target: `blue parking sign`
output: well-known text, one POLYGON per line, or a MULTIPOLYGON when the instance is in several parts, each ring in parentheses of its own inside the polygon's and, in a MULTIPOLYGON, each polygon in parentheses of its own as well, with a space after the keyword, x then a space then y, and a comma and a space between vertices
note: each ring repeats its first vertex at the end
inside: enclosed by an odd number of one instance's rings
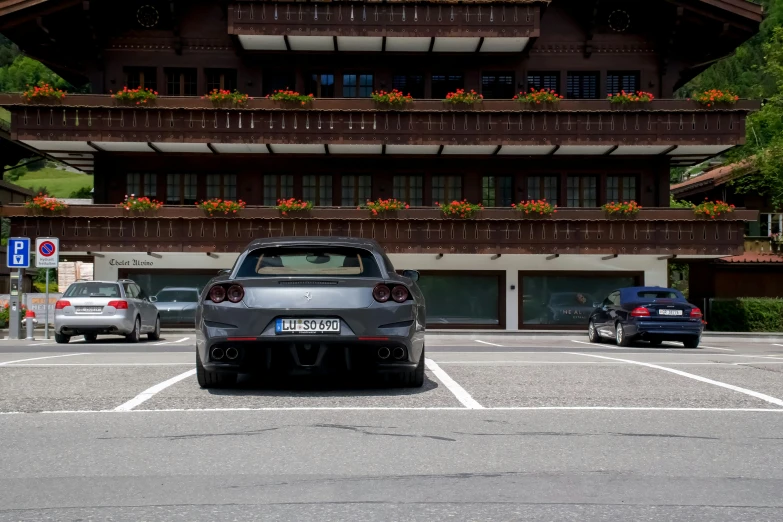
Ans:
POLYGON ((29 268, 30 264, 30 238, 9 238, 7 249, 7 266, 10 268, 29 268))

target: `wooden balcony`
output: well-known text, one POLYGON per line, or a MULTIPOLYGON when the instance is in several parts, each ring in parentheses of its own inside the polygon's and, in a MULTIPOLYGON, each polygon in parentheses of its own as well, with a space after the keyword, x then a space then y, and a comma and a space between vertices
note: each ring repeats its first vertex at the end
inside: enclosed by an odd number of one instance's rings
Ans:
POLYGON ((717 256, 740 255, 743 251, 744 222, 758 219, 757 211, 740 210, 716 220, 697 218, 690 209, 646 208, 630 219, 609 218, 601 209, 561 209, 550 217, 528 219, 513 209, 484 209, 476 219, 458 220, 445 218, 438 209, 420 208, 401 211, 380 217, 371 217, 368 211, 342 208, 316 208, 305 214, 285 217, 273 208, 248 208, 231 217, 206 217, 202 211, 193 207, 164 207, 152 215, 133 215, 114 206, 98 205, 71 207, 59 215, 32 215, 20 205, 8 205, 0 209, 0 215, 11 219, 12 235, 22 237, 59 236, 62 252, 240 252, 253 239, 278 236, 357 237, 376 239, 390 253, 530 254, 675 255, 717 256))
POLYGON ((300 106, 260 99, 250 100, 244 108, 216 107, 209 101, 194 97, 160 97, 148 106, 122 105, 108 95, 70 95, 61 103, 25 103, 18 94, 1 94, 0 104, 12 112, 12 138, 47 152, 92 153, 101 152, 194 153, 423 154, 515 155, 670 156, 674 165, 700 161, 745 141, 745 120, 747 113, 759 107, 757 102, 745 101, 713 109, 704 109, 695 102, 683 100, 658 100, 635 107, 612 105, 608 100, 565 100, 550 106, 530 106, 512 101, 486 100, 473 106, 455 107, 438 100, 417 100, 400 110, 389 110, 368 99, 322 99, 300 106))
POLYGON ((440 52, 523 52, 531 39, 540 36, 540 5, 549 2, 473 2, 461 3, 431 1, 418 3, 398 2, 389 3, 349 2, 321 3, 286 2, 234 2, 228 10, 228 33, 237 37, 244 49, 264 51, 337 51, 440 52))

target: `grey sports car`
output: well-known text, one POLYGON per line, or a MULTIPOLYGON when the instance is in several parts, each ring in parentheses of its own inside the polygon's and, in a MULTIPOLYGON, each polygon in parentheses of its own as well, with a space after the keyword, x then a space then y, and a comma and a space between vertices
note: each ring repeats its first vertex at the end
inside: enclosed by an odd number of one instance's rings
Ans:
POLYGON ((200 295, 197 287, 164 287, 156 296, 152 296, 150 299, 158 309, 162 325, 194 324, 195 313, 199 300, 200 295))
POLYGON ((399 276, 379 244, 373 240, 350 238, 291 238, 258 239, 248 245, 229 273, 214 277, 202 291, 196 315, 197 355, 197 378, 201 387, 216 387, 234 384, 239 373, 256 373, 269 376, 344 373, 351 375, 378 374, 399 387, 422 387, 424 379, 425 302, 417 283, 419 272, 405 271, 399 276))

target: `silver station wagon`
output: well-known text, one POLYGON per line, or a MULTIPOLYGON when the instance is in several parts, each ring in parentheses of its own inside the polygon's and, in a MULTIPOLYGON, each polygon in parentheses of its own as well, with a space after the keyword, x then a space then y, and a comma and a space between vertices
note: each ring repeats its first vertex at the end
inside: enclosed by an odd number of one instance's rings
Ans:
POLYGON ((99 334, 123 335, 128 342, 139 342, 141 334, 146 334, 150 340, 158 340, 160 335, 160 319, 158 310, 141 288, 131 280, 124 279, 116 282, 110 281, 79 281, 70 285, 55 306, 55 339, 57 343, 68 343, 72 336, 83 335, 86 342, 94 342, 99 334))

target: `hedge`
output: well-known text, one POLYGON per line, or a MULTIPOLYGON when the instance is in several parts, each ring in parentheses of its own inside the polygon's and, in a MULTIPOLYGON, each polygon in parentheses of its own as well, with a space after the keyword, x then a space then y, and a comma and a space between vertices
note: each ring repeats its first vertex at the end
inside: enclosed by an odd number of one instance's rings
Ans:
POLYGON ((777 298, 740 298, 733 300, 712 300, 708 320, 708 329, 715 331, 758 332, 783 332, 783 299, 777 298))

